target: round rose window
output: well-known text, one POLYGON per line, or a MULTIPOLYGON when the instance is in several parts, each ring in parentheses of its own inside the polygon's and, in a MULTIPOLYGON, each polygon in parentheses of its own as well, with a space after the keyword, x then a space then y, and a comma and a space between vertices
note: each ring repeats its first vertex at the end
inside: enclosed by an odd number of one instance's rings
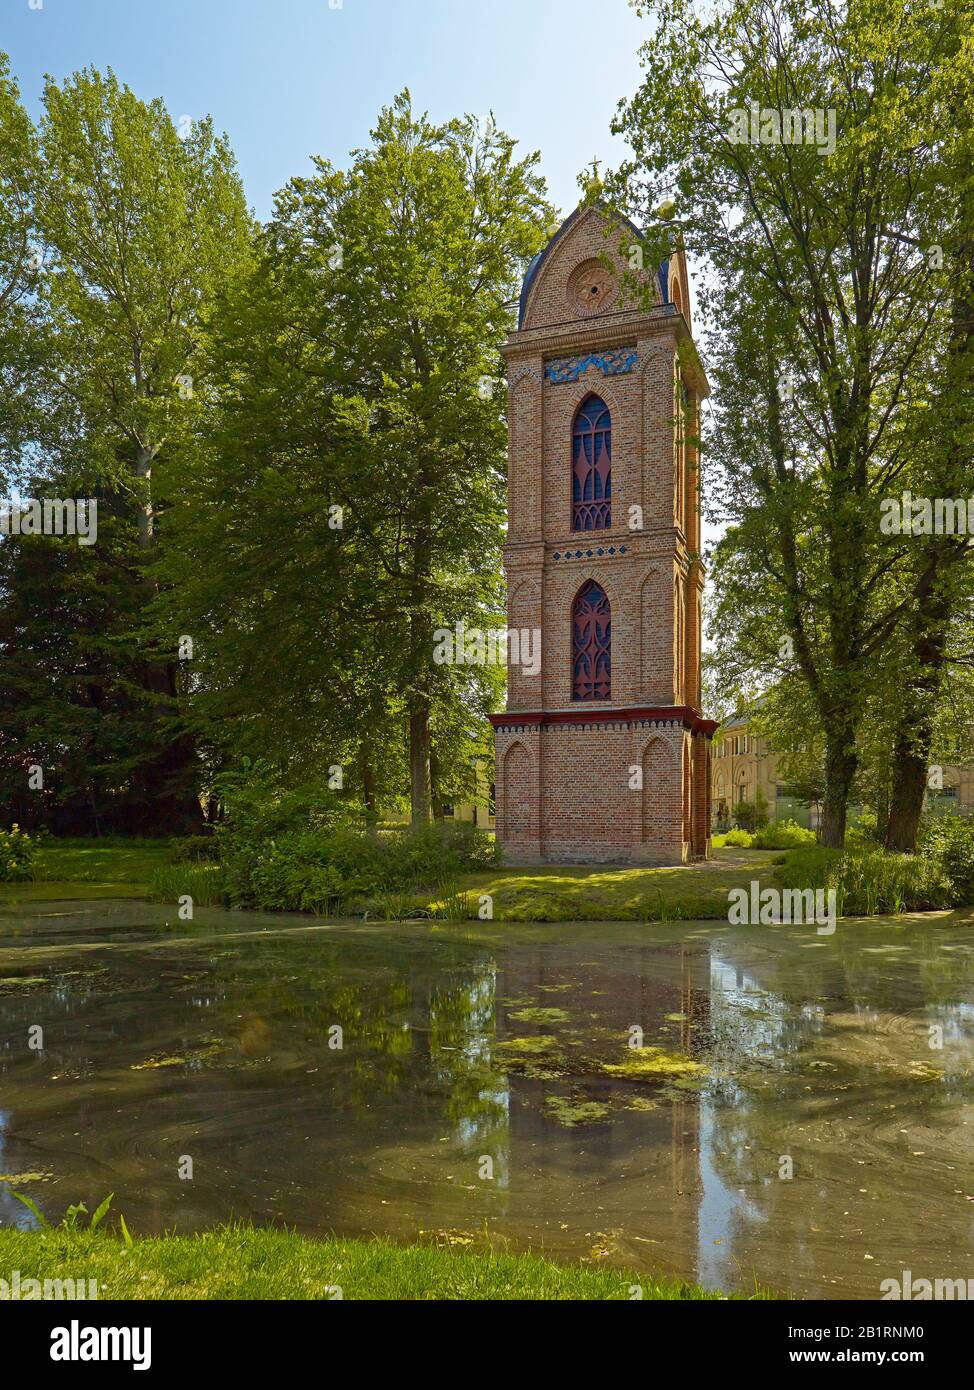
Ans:
POLYGON ((599 261, 593 259, 585 262, 576 268, 569 278, 568 285, 569 301, 577 309, 584 313, 594 313, 604 308, 614 297, 616 287, 612 275, 599 261))

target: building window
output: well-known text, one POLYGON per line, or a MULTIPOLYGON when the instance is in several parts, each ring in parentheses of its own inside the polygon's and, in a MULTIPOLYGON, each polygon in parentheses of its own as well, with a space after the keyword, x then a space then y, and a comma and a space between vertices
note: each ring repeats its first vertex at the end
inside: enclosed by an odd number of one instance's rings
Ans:
POLYGON ((608 408, 599 397, 592 395, 583 402, 576 415, 572 435, 572 478, 573 498, 572 531, 589 531, 611 527, 611 416, 608 408))
POLYGON ((611 687, 611 615, 609 602, 602 588, 594 580, 589 580, 578 593, 572 611, 572 637, 573 671, 572 699, 578 701, 609 700, 611 687))

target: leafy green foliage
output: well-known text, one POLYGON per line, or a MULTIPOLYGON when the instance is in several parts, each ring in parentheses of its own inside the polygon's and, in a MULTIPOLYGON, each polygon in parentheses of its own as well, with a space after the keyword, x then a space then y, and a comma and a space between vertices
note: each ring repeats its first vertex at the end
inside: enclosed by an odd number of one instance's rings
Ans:
POLYGON ((124 830, 180 830, 200 822, 197 755, 179 709, 189 678, 169 648, 144 627, 154 585, 145 572, 166 498, 152 476, 195 422, 201 407, 200 350, 217 287, 234 276, 247 253, 251 224, 230 151, 206 119, 179 133, 161 101, 142 102, 114 76, 87 70, 45 85, 43 111, 36 133, 19 108, 0 59, 0 307, 18 306, 30 321, 0 315, 0 438, 15 406, 18 463, 44 459, 20 485, 25 495, 98 498, 98 544, 80 548, 73 537, 12 536, 0 549, 0 797, 26 824, 43 823, 64 835, 124 830), (4 305, 4 258, 16 242, 24 255, 24 217, 36 246, 36 267, 4 305), (47 771, 43 794, 27 793, 25 767, 35 762, 47 771), (5 366, 5 333, 18 335, 5 366), (20 370, 25 357, 34 363, 28 378, 20 370))
MULTIPOLYGON (((697 290, 706 321, 706 357, 715 389, 710 496, 713 519, 728 523, 712 566, 720 601, 711 623, 726 692, 754 693, 780 680, 796 711, 804 704, 824 741, 823 839, 840 847, 860 761, 895 762, 920 761, 920 795, 937 700, 950 654, 969 652, 971 574, 964 537, 905 538, 880 531, 879 501, 908 487, 927 497, 968 496, 973 492, 971 406, 974 191, 974 74, 963 0, 928 6, 897 0, 846 6, 804 4, 804 0, 722 0, 704 8, 689 0, 650 0, 654 29, 644 48, 645 81, 614 122, 634 153, 609 185, 629 214, 651 225, 645 253, 660 260, 674 240, 708 264, 697 290), (764 114, 804 108, 834 121, 834 142, 734 138, 734 119, 753 108, 764 114), (675 217, 664 222, 654 214, 663 193, 674 193, 675 217)), ((908 848, 909 818, 897 830, 908 848)))
POLYGON ((289 910, 322 913, 338 910, 356 898, 388 895, 441 884, 444 900, 456 895, 457 889, 448 876, 467 870, 489 867, 498 861, 494 840, 470 825, 448 823, 415 829, 372 834, 346 827, 288 830, 258 845, 250 842, 241 850, 235 850, 231 839, 227 862, 227 882, 231 904, 268 910, 289 910))
POLYGON ((712 841, 714 848, 751 848, 754 842, 754 836, 752 832, 741 827, 736 827, 726 832, 714 835, 712 841))
POLYGON ((15 823, 9 831, 0 830, 0 881, 20 881, 33 878, 37 841, 15 823))
POLYGON ((921 827, 919 850, 921 856, 938 864, 943 870, 952 885, 952 902, 956 905, 974 904, 974 818, 950 814, 931 818, 921 827))
POLYGON ((759 828, 754 834, 752 844, 755 849, 784 849, 804 845, 816 844, 816 835, 814 831, 800 825, 792 820, 774 822, 759 828))
POLYGON ((88 1209, 84 1203, 70 1204, 66 1209, 65 1214, 58 1226, 54 1227, 43 1215, 33 1200, 23 1193, 12 1191, 12 1195, 33 1214, 40 1228, 46 1232, 57 1230, 70 1234, 85 1229, 94 1233, 108 1214, 114 1197, 114 1192, 103 1199, 91 1216, 86 1228, 79 1220, 80 1216, 88 1215, 88 1209))
POLYGON ((791 850, 776 871, 777 882, 784 888, 795 889, 821 888, 836 890, 836 909, 839 916, 852 916, 932 910, 951 906, 955 899, 952 885, 942 864, 934 858, 889 853, 880 848, 839 851, 818 846, 791 850))
POLYGON ((762 811, 758 803, 744 800, 735 803, 733 809, 734 820, 737 827, 746 831, 753 831, 767 822, 767 810, 762 811))
POLYGON ((742 828, 735 828, 724 834, 713 836, 713 843, 716 848, 732 847, 768 850, 793 848, 802 845, 812 845, 816 843, 815 832, 790 820, 770 822, 752 832, 742 828))
POLYGON ((274 219, 258 238, 253 266, 225 298, 214 321, 207 375, 217 388, 198 431, 173 460, 171 546, 160 567, 159 623, 175 635, 188 623, 202 634, 192 706, 194 728, 223 755, 270 756, 293 783, 340 763, 346 769, 345 792, 375 822, 379 806, 409 795, 420 820, 439 802, 456 800, 470 787, 470 758, 488 751, 484 714, 499 702, 504 673, 496 667, 434 664, 433 631, 459 621, 487 630, 504 621, 499 567, 504 501, 505 437, 499 356, 521 270, 540 243, 549 214, 533 157, 516 160, 513 139, 493 127, 486 134, 472 117, 434 125, 403 93, 381 112, 369 143, 343 172, 318 158, 313 177, 294 179, 279 195, 274 219))
MULTIPOLYGON (((59 1264, 98 1280, 117 1299, 326 1300, 338 1280, 346 1299, 401 1301, 405 1299, 486 1300, 631 1300, 633 1284, 638 1285, 645 1300, 717 1300, 729 1296, 679 1279, 583 1264, 554 1264, 537 1255, 461 1249, 432 1242, 404 1246, 381 1240, 315 1239, 282 1230, 237 1224, 193 1235, 114 1240, 101 1233, 55 1231, 40 1239, 32 1232, 0 1230, 0 1256, 6 1269, 20 1269, 22 1278, 45 1277, 59 1264)), ((757 1287, 735 1297, 766 1298, 771 1294, 757 1287)))

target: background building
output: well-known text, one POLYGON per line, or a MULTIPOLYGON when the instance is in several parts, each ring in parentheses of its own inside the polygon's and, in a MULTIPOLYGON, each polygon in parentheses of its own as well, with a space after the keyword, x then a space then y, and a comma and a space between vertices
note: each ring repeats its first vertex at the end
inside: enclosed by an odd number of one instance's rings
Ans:
MULTIPOLYGON (((822 811, 819 803, 803 804, 785 793, 785 779, 779 755, 765 735, 753 731, 748 716, 738 716, 721 725, 714 736, 712 756, 712 824, 714 830, 724 830, 734 824, 734 807, 741 802, 764 805, 769 821, 792 820, 808 828, 817 829, 822 811)), ((953 811, 974 816, 974 761, 973 757, 967 764, 942 766, 943 789, 928 791, 928 807, 935 812, 953 811)))

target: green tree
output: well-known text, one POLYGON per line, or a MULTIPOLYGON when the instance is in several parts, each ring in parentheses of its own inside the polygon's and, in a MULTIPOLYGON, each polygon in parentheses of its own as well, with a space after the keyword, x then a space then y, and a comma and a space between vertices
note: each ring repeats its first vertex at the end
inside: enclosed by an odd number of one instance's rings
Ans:
POLYGON ((917 383, 936 361, 949 311, 950 290, 925 253, 924 220, 930 195, 943 171, 933 137, 910 138, 913 117, 939 79, 957 0, 947 0, 942 10, 883 0, 845 8, 824 0, 812 10, 797 0, 726 0, 704 19, 687 0, 663 0, 649 7, 659 23, 645 51, 647 77, 616 122, 635 152, 613 185, 630 210, 646 213, 667 189, 676 189, 678 235, 710 266, 701 297, 717 395, 712 449, 721 476, 715 494, 720 516, 731 523, 718 568, 733 586, 742 635, 751 645, 748 660, 771 674, 795 669, 808 687, 825 742, 824 844, 843 844, 847 806, 859 765, 858 736, 876 677, 896 682, 888 655, 899 626, 915 620, 920 579, 907 538, 880 535, 878 502, 917 469, 913 427, 917 383), (799 125, 799 140, 775 138, 792 112, 822 112, 818 126, 799 125))
POLYGON ((32 414, 36 403, 33 391, 39 347, 34 303, 40 259, 35 230, 34 199, 37 163, 36 138, 32 124, 20 101, 18 86, 10 75, 8 57, 0 51, 0 486, 6 489, 22 470, 24 453, 30 442, 32 414))
POLYGON ((225 300, 211 356, 212 405, 204 427, 182 454, 167 573, 181 609, 161 595, 159 609, 169 623, 188 610, 205 637, 195 707, 209 730, 230 719, 239 746, 257 737, 285 770, 295 759, 348 764, 367 808, 399 783, 403 749, 408 748, 408 790, 415 822, 470 778, 468 759, 482 741, 483 714, 496 703, 503 674, 486 666, 436 665, 433 633, 460 620, 482 629, 499 625, 505 439, 498 348, 508 327, 519 276, 550 217, 532 156, 518 161, 511 138, 470 118, 436 125, 415 113, 405 92, 381 113, 368 148, 355 152, 347 172, 318 159, 313 177, 294 180, 281 192, 248 281, 225 300))
POLYGON ((194 379, 214 296, 247 260, 251 224, 230 150, 206 119, 179 133, 161 101, 142 102, 113 75, 84 70, 60 85, 49 79, 44 92, 35 211, 46 254, 40 290, 47 331, 48 370, 40 388, 52 405, 42 441, 51 457, 47 477, 61 484, 86 485, 128 502, 122 524, 112 530, 116 564, 143 593, 104 618, 107 625, 88 639, 120 652, 132 702, 139 710, 138 746, 126 750, 131 795, 154 808, 157 828, 176 827, 198 817, 194 747, 180 719, 179 698, 184 681, 173 649, 161 649, 143 625, 144 609, 156 586, 150 569, 160 500, 153 483, 153 469, 191 428, 198 411, 194 379), (141 670, 130 670, 134 653, 141 670))

